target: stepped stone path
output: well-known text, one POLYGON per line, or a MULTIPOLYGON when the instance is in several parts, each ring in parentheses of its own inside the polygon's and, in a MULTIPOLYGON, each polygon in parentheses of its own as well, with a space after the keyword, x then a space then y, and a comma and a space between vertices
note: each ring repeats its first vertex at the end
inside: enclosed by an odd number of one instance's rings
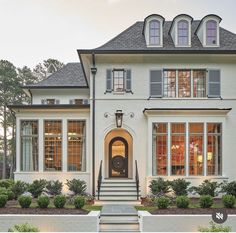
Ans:
POLYGON ((104 205, 101 211, 100 218, 100 232, 139 232, 139 228, 138 213, 134 206, 126 204, 108 204, 104 205))

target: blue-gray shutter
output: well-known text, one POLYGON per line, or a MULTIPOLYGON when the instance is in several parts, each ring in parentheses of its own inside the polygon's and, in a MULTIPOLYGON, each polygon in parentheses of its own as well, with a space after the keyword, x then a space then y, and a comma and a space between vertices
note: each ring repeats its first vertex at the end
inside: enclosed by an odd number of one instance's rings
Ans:
POLYGON ((130 92, 132 87, 131 84, 131 70, 126 70, 126 91, 129 92, 130 92))
POLYGON ((208 97, 210 98, 214 98, 221 97, 221 83, 220 70, 208 70, 208 97))
POLYGON ((112 70, 111 69, 107 69, 106 74, 106 91, 108 92, 112 92, 112 70))
POLYGON ((150 96, 153 97, 162 97, 163 94, 163 90, 162 86, 163 88, 162 79, 162 70, 151 70, 150 73, 150 96))

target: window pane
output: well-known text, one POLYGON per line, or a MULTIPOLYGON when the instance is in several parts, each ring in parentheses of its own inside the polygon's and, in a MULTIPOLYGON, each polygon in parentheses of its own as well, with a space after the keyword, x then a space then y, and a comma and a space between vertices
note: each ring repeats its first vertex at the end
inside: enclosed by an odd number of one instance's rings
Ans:
POLYGON ((116 92, 120 92, 124 91, 124 71, 115 71, 114 70, 113 75, 114 91, 116 92))
POLYGON ((207 124, 207 133, 208 131, 207 140, 207 175, 221 175, 222 173, 222 138, 221 131, 222 127, 220 123, 211 123, 207 124))
POLYGON ((179 89, 178 93, 180 98, 187 97, 191 97, 191 72, 189 70, 183 71, 179 70, 178 73, 178 91, 179 89))
POLYGON ((190 135, 189 142, 189 174, 192 175, 203 175, 203 170, 204 152, 203 148, 204 144, 204 124, 200 123, 190 123, 189 126, 190 135))
POLYGON ((178 22, 178 45, 183 45, 185 46, 189 44, 189 29, 188 22, 184 20, 182 20, 178 22))
POLYGON ((152 20, 149 24, 149 43, 152 45, 159 45, 160 43, 160 22, 156 20, 152 20))
POLYGON ((172 124, 171 125, 171 174, 174 175, 184 175, 185 173, 185 139, 185 124, 183 123, 174 123, 172 124))
POLYGON ((159 175, 167 175, 167 160, 168 146, 168 142, 167 144, 168 138, 167 123, 155 123, 157 124, 153 124, 153 174, 154 176, 159 175))
POLYGON ((21 171, 38 171, 38 122, 36 121, 27 121, 23 120, 25 121, 21 121, 21 167, 21 171))
POLYGON ((217 43, 217 23, 215 21, 211 20, 209 20, 206 24, 206 44, 209 45, 213 45, 217 43))
POLYGON ((170 71, 166 70, 164 72, 164 97, 176 97, 176 73, 175 69, 174 71, 168 70, 170 71))
POLYGON ((193 96, 196 97, 206 97, 206 70, 194 70, 193 73, 193 96))
POLYGON ((44 140, 45 166, 45 170, 48 171, 61 171, 62 169, 62 122, 59 120, 54 121, 50 120, 46 120, 44 124, 44 140))
POLYGON ((86 126, 85 121, 82 121, 73 120, 69 121, 68 122, 68 171, 86 171, 86 141, 85 143, 86 137, 86 126))

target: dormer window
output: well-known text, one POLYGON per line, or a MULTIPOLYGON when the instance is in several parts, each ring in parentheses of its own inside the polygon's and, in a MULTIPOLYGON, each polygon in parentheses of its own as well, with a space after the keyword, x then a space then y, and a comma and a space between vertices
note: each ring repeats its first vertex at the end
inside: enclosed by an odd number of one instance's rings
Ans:
POLYGON ((218 16, 213 14, 211 14, 202 18, 195 32, 201 42, 203 47, 219 47, 220 45, 220 29, 219 25, 222 19, 218 16))
POLYGON ((160 21, 156 20, 152 20, 151 22, 150 20, 149 27, 149 44, 152 45, 160 45, 160 21))
POLYGON ((206 45, 216 45, 217 43, 217 22, 213 20, 210 20, 206 22, 206 45))
POLYGON ((169 35, 171 36, 175 46, 178 47, 190 47, 191 45, 191 26, 193 19, 192 17, 186 14, 180 14, 175 17, 172 22, 169 31, 169 35))
POLYGON ((144 35, 146 42, 147 47, 162 47, 163 45, 163 29, 164 19, 162 16, 155 14, 154 14, 147 16, 144 20, 143 29, 142 34, 144 35))
POLYGON ((181 46, 188 46, 189 44, 189 23, 185 20, 180 20, 177 25, 178 29, 178 45, 181 46))

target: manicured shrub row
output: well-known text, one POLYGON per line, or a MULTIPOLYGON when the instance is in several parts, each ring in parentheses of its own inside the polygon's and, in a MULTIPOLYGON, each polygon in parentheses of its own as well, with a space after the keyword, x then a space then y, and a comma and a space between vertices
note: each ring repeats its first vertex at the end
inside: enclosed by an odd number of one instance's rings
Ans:
MULTIPOLYGON (((32 202, 32 196, 22 195, 18 198, 18 202, 22 209, 23 208, 29 208, 32 202)), ((48 207, 50 203, 50 198, 47 196, 39 196, 37 199, 37 201, 38 207, 43 209, 48 208, 48 207)), ((54 198, 53 202, 55 207, 58 208, 63 208, 65 205, 67 200, 65 196, 63 195, 58 195, 54 198)), ((81 209, 85 204, 86 200, 87 199, 83 196, 75 196, 74 199, 74 204, 75 208, 81 209)), ((4 207, 6 205, 7 201, 7 196, 4 195, 0 195, 0 207, 4 207), (1 204, 2 202, 2 206, 1 204)))
POLYGON ((155 180, 152 180, 149 186, 152 195, 157 197, 165 195, 171 192, 172 192, 177 196, 186 196, 190 193, 195 194, 197 194, 201 196, 206 195, 210 195, 211 197, 215 197, 219 195, 221 193, 234 196, 236 199, 236 181, 228 182, 230 183, 224 182, 220 183, 214 182, 208 180, 204 180, 203 183, 198 186, 194 186, 190 187, 190 182, 189 182, 184 179, 176 179, 172 181, 164 180, 163 178, 159 178, 155 180))

